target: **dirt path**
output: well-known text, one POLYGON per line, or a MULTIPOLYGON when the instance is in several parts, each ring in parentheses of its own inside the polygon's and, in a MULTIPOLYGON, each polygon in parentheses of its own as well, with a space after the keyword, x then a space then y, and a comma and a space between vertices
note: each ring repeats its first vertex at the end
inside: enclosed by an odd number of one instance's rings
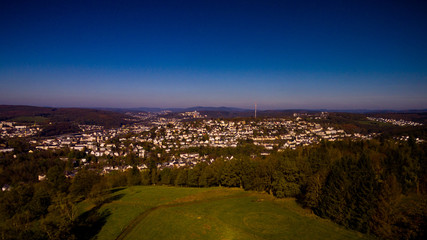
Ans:
POLYGON ((117 240, 121 240, 125 239, 128 234, 132 232, 135 227, 145 218, 151 213, 159 209, 163 209, 167 208, 183 206, 201 203, 206 202, 223 200, 237 198, 241 198, 242 196, 246 196, 246 194, 238 193, 240 194, 236 194, 225 196, 210 198, 205 199, 188 201, 184 202, 173 203, 161 205, 151 208, 142 213, 130 222, 125 228, 119 235, 116 239, 117 240))

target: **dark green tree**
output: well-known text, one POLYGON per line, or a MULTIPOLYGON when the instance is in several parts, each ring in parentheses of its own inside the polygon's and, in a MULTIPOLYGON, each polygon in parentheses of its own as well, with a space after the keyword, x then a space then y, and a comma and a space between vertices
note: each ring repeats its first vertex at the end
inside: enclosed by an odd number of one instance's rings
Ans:
POLYGON ((187 169, 179 169, 178 172, 177 176, 174 183, 177 186, 185 186, 187 185, 188 171, 187 169))
POLYGON ((70 193, 75 196, 79 196, 88 197, 88 196, 92 189, 92 187, 100 181, 100 177, 97 172, 85 169, 81 169, 76 175, 72 181, 72 183, 70 187, 70 193))
POLYGON ((127 185, 129 186, 140 185, 141 183, 141 175, 139 169, 135 166, 130 169, 126 171, 127 181, 127 185))
POLYGON ((48 171, 46 175, 48 181, 55 189, 60 191, 63 192, 67 191, 69 184, 69 183, 65 176, 64 169, 58 165, 51 167, 48 171))

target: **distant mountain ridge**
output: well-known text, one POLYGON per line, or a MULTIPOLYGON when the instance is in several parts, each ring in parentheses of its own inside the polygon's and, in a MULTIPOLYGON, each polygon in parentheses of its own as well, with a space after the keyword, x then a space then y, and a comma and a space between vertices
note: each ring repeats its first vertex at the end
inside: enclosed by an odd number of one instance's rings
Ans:
MULTIPOLYGON (((229 107, 223 106, 219 107, 199 106, 183 108, 167 108, 169 107, 161 108, 146 107, 128 108, 95 108, 95 109, 111 111, 122 112, 160 112, 164 111, 179 112, 200 111, 199 112, 207 111, 224 112, 254 112, 254 109, 241 108, 233 107, 229 107)), ((300 108, 302 109, 258 109, 257 111, 258 113, 267 112, 287 112, 285 113, 294 112, 300 113, 307 112, 335 112, 358 113, 364 114, 371 113, 420 113, 427 112, 427 109, 413 109, 403 110, 381 109, 372 110, 368 109, 306 109, 300 108)))
POLYGON ((222 107, 213 107, 195 106, 197 107, 181 108, 155 108, 149 107, 127 108, 96 108, 94 109, 113 111, 124 112, 128 111, 133 112, 160 112, 165 111, 180 112, 201 111, 230 111, 237 112, 252 111, 254 110, 240 108, 230 107, 220 106, 222 107))
MULTIPOLYGON (((127 108, 65 108, 43 107, 20 105, 0 105, 0 121, 25 116, 39 116, 46 117, 55 121, 75 121, 81 123, 103 123, 107 125, 113 125, 115 126, 126 123, 124 112, 155 112, 170 111, 174 113, 197 111, 212 117, 247 117, 254 116, 254 109, 248 109, 242 108, 221 106, 221 107, 198 106, 186 108, 157 108, 149 107, 127 108)), ((376 113, 380 114, 397 113, 427 113, 427 109, 393 110, 372 110, 362 109, 346 110, 318 109, 286 109, 264 110, 257 109, 257 116, 262 117, 278 117, 295 113, 337 112, 367 114, 372 114, 376 113)))

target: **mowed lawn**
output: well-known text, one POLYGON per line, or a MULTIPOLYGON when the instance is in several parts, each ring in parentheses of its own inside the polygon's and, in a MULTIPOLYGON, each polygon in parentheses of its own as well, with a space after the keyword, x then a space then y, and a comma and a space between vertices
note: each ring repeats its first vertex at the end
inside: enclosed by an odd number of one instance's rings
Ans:
POLYGON ((115 239, 172 239, 363 239, 367 237, 357 232, 347 230, 329 221, 319 218, 298 206, 293 199, 278 200, 269 195, 260 193, 246 192, 240 189, 218 188, 188 188, 153 186, 134 186, 115 192, 116 199, 104 205, 99 211, 108 212, 106 222, 95 238, 100 240, 115 239))

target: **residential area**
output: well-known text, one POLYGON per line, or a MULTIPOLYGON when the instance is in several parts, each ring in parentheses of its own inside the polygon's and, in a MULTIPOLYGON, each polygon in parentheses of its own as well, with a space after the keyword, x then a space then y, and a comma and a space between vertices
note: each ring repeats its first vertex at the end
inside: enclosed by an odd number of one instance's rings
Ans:
POLYGON ((398 120, 394 119, 381 118, 367 117, 368 120, 380 122, 384 123, 388 123, 399 126, 424 126, 422 125, 424 124, 415 122, 411 121, 408 121, 401 119, 398 120))
MULTIPOLYGON (((68 134, 51 137, 38 137, 30 138, 29 142, 34 150, 58 150, 66 148, 77 151, 83 151, 88 155, 101 159, 124 158, 130 154, 143 159, 152 154, 163 159, 163 164, 158 164, 158 168, 192 166, 202 161, 210 163, 214 160, 194 152, 190 149, 203 147, 218 148, 235 148, 241 143, 251 143, 264 149, 262 155, 268 155, 273 151, 282 151, 286 149, 295 149, 299 146, 305 146, 318 143, 323 140, 330 141, 335 141, 346 138, 353 139, 371 139, 375 134, 366 135, 347 133, 343 130, 324 126, 308 120, 303 119, 297 115, 288 118, 242 119, 209 119, 195 111, 181 114, 177 117, 167 118, 162 114, 135 114, 145 121, 111 129, 105 129, 101 126, 91 125, 78 125, 82 132, 75 134, 68 134)), ((41 130, 37 125, 27 126, 18 126, 11 122, 2 122, 2 136, 14 137, 19 136, 35 136, 41 130)), ((115 170, 127 170, 119 166, 104 166, 104 172, 115 170)), ((14 151, 10 148, 1 149, 2 152, 14 151)), ((137 167, 141 169, 148 168, 143 163, 137 167)), ((81 164, 88 164, 84 158, 81 164)), ((322 113, 323 116, 328 113, 322 113)))

